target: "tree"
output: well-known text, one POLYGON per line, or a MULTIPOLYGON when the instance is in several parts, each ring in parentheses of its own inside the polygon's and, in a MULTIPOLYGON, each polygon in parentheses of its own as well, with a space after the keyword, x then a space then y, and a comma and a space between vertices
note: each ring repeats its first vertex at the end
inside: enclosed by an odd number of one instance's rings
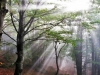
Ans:
MULTIPOLYGON (((71 25, 69 25, 69 22, 67 26, 68 26, 68 29, 65 26, 61 26, 61 29, 60 30, 54 30, 52 29, 52 30, 49 30, 47 31, 48 38, 51 38, 54 39, 54 43, 55 43, 54 48, 55 49, 55 57, 57 58, 55 60, 56 60, 56 67, 57 67, 57 70, 56 72, 55 75, 58 75, 59 72, 59 65, 58 65, 59 57, 60 57, 60 55, 63 50, 64 47, 66 46, 67 47, 70 43, 72 46, 74 46, 76 41, 77 41, 77 39, 75 39, 72 37, 73 35, 72 35, 73 34, 73 31, 72 31, 71 25), (58 47, 59 46, 58 43, 60 43, 61 42, 61 44, 65 44, 60 48, 60 50, 58 49, 58 47), (67 46, 66 45, 67 45, 67 46)), ((67 15, 66 18, 68 17, 69 18, 69 16, 74 15, 74 17, 72 16, 73 17, 73 20, 77 15, 75 15, 75 13, 72 13, 69 15, 69 13, 66 13, 67 15)), ((66 52, 66 50, 64 52, 66 52)), ((65 56, 64 54, 63 56, 65 56)), ((65 19, 66 20, 66 19, 65 19)))
MULTIPOLYGON (((24 35, 24 16, 25 18, 24 14, 25 10, 19 10, 19 29, 17 31, 17 54, 16 52, 17 56, 17 59, 15 63, 16 65, 15 71, 14 75, 22 75, 23 65, 23 60, 24 62, 23 55, 23 49, 24 35)), ((24 7, 25 5, 25 0, 21 0, 20 3, 21 1, 21 7, 24 7)))
POLYGON ((59 66, 58 59, 63 47, 66 45, 64 44, 58 52, 57 47, 57 43, 59 43, 58 40, 55 40, 55 47, 54 45, 55 50, 56 62, 57 71, 56 71, 55 75, 58 75, 59 71, 59 66))
POLYGON ((91 38, 92 52, 92 75, 99 75, 100 71, 99 72, 100 68, 100 63, 99 65, 100 60, 99 56, 100 52, 99 49, 100 43, 99 39, 100 39, 99 31, 100 31, 99 23, 100 25, 99 17, 100 19, 99 15, 100 11, 98 7, 100 6, 100 1, 98 0, 93 0, 92 4, 93 2, 93 4, 91 9, 89 13, 87 14, 89 14, 88 19, 89 17, 90 22, 93 26, 97 26, 99 28, 95 28, 95 29, 94 33, 92 30, 91 34, 91 38), (98 17, 98 18, 97 19, 97 17, 98 17), (96 42, 97 41, 99 42, 96 42))
MULTIPOLYGON (((76 52, 75 54, 75 58, 76 60, 75 61, 76 63, 77 75, 82 75, 82 42, 83 41, 78 41, 75 48, 76 52)), ((77 36, 78 34, 78 38, 81 40, 82 40, 82 30, 83 32, 82 26, 79 26, 78 29, 79 30, 77 36)))
MULTIPOLYGON (((62 17, 58 16, 58 18, 53 15, 48 15, 48 14, 52 14, 52 11, 56 9, 54 8, 50 10, 45 9, 41 10, 38 9, 30 11, 26 11, 28 3, 28 1, 24 0, 19 0, 21 1, 16 1, 18 4, 20 8, 19 10, 18 8, 18 13, 15 13, 20 16, 18 17, 14 16, 14 12, 11 10, 10 9, 10 13, 12 24, 17 34, 17 36, 16 40, 14 39, 4 31, 3 32, 9 37, 16 42, 17 52, 16 51, 17 57, 17 59, 15 63, 16 67, 15 66, 15 71, 14 75, 22 75, 23 66, 24 56, 24 50, 23 46, 24 48, 24 43, 27 41, 32 40, 30 41, 34 41, 38 39, 48 30, 49 30, 58 25, 63 21, 63 17, 65 16, 62 17), (36 38, 29 39, 25 38, 26 35, 32 31, 36 30, 34 29, 39 30, 38 36, 34 37, 36 38), (55 19, 59 19, 60 20, 56 20, 53 22, 51 21, 55 19), (26 17, 27 14, 29 17, 26 17), (45 20, 46 20, 46 22, 42 21, 45 20), (18 21, 17 22, 17 23, 14 22, 18 21), (42 31, 41 29, 42 27, 42 31), (49 16, 49 19, 48 17, 49 16)), ((14 2, 10 1, 10 5, 11 7, 13 6, 12 3, 14 2)))

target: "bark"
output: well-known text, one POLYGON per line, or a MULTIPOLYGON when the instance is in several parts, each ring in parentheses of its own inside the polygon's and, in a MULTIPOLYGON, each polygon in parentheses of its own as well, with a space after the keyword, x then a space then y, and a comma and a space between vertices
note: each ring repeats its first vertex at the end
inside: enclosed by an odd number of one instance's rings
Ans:
POLYGON ((96 74, 96 70, 94 69, 96 69, 96 65, 94 64, 95 60, 95 52, 94 47, 93 40, 91 40, 92 44, 91 42, 92 46, 92 75, 95 75, 96 74))
POLYGON ((23 57, 24 59, 23 54, 23 32, 21 30, 17 35, 17 54, 16 52, 17 56, 18 56, 15 64, 16 64, 15 72, 14 75, 21 75, 23 68, 23 61, 24 61, 23 57))
POLYGON ((56 75, 58 75, 59 71, 58 59, 58 57, 56 57, 56 62, 57 70, 55 74, 56 75))
POLYGON ((55 41, 55 50, 56 60, 56 64, 57 70, 55 74, 56 75, 58 75, 59 71, 58 59, 59 55, 58 57, 57 50, 57 41, 55 41))
POLYGON ((88 51, 88 40, 86 36, 86 51, 85 60, 83 68, 83 75, 84 75, 88 74, 86 73, 87 71, 87 63, 88 57, 87 59, 88 51))
POLYGON ((18 36, 17 40, 18 39, 20 40, 18 41, 17 42, 17 56, 18 56, 15 64, 16 64, 15 72, 14 75, 22 75, 23 65, 23 39, 19 34, 18 36), (19 39, 19 38, 20 38, 21 39, 19 39))
POLYGON ((3 23, 4 19, 5 16, 8 11, 6 8, 6 0, 2 0, 1 2, 0 0, 0 46, 1 44, 2 32, 3 23))
POLYGON ((76 65, 77 71, 77 75, 82 75, 82 53, 80 52, 79 51, 76 55, 76 65))
POLYGON ((96 75, 100 75, 100 66, 99 61, 100 63, 100 57, 98 57, 98 68, 97 66, 98 72, 97 71, 98 74, 96 75))
MULTIPOLYGON (((100 50, 98 48, 98 55, 97 53, 98 57, 97 55, 98 59, 97 62, 98 60, 98 69, 97 67, 98 71, 98 73, 97 71, 98 75, 100 75, 100 50)), ((100 30, 100 26, 99 25, 98 34, 98 38, 99 48, 100 46, 100 35, 99 34, 100 30)))
MULTIPOLYGON (((76 47, 75 46, 76 54, 75 52, 76 63, 77 75, 82 75, 82 42, 83 41, 78 41, 76 47)), ((82 33, 83 29, 82 26, 79 26, 78 31, 78 35, 77 33, 78 36, 77 37, 81 40, 82 40, 82 33)))
MULTIPOLYGON (((23 51, 24 37, 24 10, 20 10, 19 13, 19 28, 17 34, 17 54, 16 52, 17 56, 17 59, 15 63, 16 67, 15 66, 15 71, 14 75, 22 75, 23 65, 24 58, 23 54, 24 56, 23 51)), ((24 5, 24 1, 26 0, 21 0, 22 6, 24 5)))
MULTIPOLYGON (((98 68, 97 70, 98 67, 98 64, 95 63, 95 75, 97 75, 98 68)), ((98 62, 98 58, 97 60, 98 56, 97 58, 97 52, 95 50, 95 61, 93 62, 98 62)))
POLYGON ((1 44, 2 32, 3 20, 4 22, 4 15, 3 17, 0 13, 0 44, 1 44))

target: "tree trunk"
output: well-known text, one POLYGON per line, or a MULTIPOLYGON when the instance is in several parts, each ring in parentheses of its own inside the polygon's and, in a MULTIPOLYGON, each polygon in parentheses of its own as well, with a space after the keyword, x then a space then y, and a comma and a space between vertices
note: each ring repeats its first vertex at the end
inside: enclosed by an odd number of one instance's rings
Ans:
POLYGON ((57 70, 55 74, 56 75, 58 75, 59 71, 58 59, 58 57, 56 57, 56 64, 57 70))
POLYGON ((83 68, 83 73, 81 74, 86 75, 87 75, 87 63, 88 57, 87 59, 88 55, 88 39, 86 35, 86 49, 85 60, 83 68))
POLYGON ((0 44, 1 46, 1 42, 2 34, 2 29, 4 18, 5 17, 0 14, 0 44))
MULTIPOLYGON (((23 52, 24 54, 23 50, 24 38, 24 10, 20 10, 19 13, 19 28, 17 34, 17 54, 16 52, 17 56, 17 59, 15 63, 16 66, 14 75, 22 75, 23 66, 24 56, 23 52)), ((21 0, 22 6, 24 5, 24 1, 26 0, 21 0)))
POLYGON ((100 30, 100 26, 99 25, 98 34, 98 41, 99 45, 98 54, 97 53, 98 57, 97 55, 98 59, 97 62, 98 60, 98 69, 97 67, 98 71, 98 75, 100 75, 100 35, 99 34, 100 30))
MULTIPOLYGON (((75 46, 76 54, 75 52, 76 63, 77 75, 82 75, 82 42, 83 41, 78 41, 76 47, 75 46)), ((79 26, 77 36, 80 40, 82 40, 82 33, 83 29, 82 26, 79 26)))
POLYGON ((76 55, 76 65, 77 71, 77 75, 82 75, 82 52, 78 52, 76 55))
POLYGON ((18 56, 15 64, 16 64, 15 72, 14 75, 22 75, 23 65, 23 60, 24 62, 23 55, 23 36, 21 34, 23 33, 18 33, 17 38, 17 56, 18 56))
POLYGON ((59 58, 57 51, 58 53, 57 48, 57 41, 55 41, 55 50, 56 62, 57 71, 56 71, 55 75, 58 75, 59 71, 58 59, 58 56, 59 58))
POLYGON ((96 75, 100 75, 100 63, 99 65, 100 61, 100 57, 98 57, 98 65, 97 70, 98 68, 98 74, 96 75))
POLYGON ((6 8, 6 0, 2 0, 1 2, 0 0, 0 46, 1 44, 2 32, 3 23, 4 19, 5 16, 8 11, 6 8))
POLYGON ((92 44, 91 42, 92 46, 92 75, 95 75, 96 73, 96 69, 95 71, 96 68, 94 63, 95 61, 95 54, 94 47, 93 40, 91 40, 92 44))

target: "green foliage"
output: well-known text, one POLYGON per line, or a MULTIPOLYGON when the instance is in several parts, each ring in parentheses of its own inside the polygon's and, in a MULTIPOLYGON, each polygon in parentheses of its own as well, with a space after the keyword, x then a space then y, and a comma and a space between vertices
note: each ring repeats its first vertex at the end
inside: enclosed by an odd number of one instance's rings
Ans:
POLYGON ((83 14, 80 12, 71 12, 69 13, 64 13, 66 14, 66 18, 69 18, 73 20, 78 16, 83 14))
POLYGON ((48 38, 54 38, 56 40, 61 41, 65 43, 69 43, 73 45, 74 47, 75 45, 75 44, 77 40, 78 39, 74 39, 70 36, 72 35, 72 31, 53 31, 49 30, 45 33, 48 35, 48 38))
POLYGON ((64 18, 65 18, 66 15, 56 14, 49 14, 51 15, 42 16, 41 19, 45 21, 56 21, 54 20, 59 21, 60 21, 64 18))
POLYGON ((36 18, 39 18, 40 21, 38 22, 44 21, 42 22, 46 21, 46 23, 52 21, 60 21, 67 16, 66 15, 66 14, 61 15, 63 14, 55 14, 54 12, 56 9, 55 8, 51 10, 45 9, 41 9, 31 10, 27 12, 28 16, 31 17, 32 16, 36 18))
POLYGON ((87 22, 82 22, 82 26, 86 29, 94 29, 96 27, 92 27, 94 26, 87 22))
POLYGON ((95 24, 96 23, 100 24, 100 20, 98 20, 90 22, 91 24, 95 24))
POLYGON ((27 11, 27 15, 30 17, 34 16, 32 17, 38 17, 43 16, 44 13, 44 15, 50 10, 46 9, 33 9, 35 10, 31 10, 27 11))
POLYGON ((93 0, 93 3, 100 5, 100 0, 93 0))
POLYGON ((48 37, 52 38, 56 38, 58 40, 63 40, 64 42, 65 38, 64 36, 61 36, 61 34, 65 34, 65 33, 69 34, 73 32, 67 31, 50 31, 52 30, 46 32, 48 36, 48 37))
POLYGON ((77 60, 76 59, 76 55, 79 51, 74 49, 73 47, 70 51, 71 52, 67 55, 70 56, 71 56, 73 61, 77 60))

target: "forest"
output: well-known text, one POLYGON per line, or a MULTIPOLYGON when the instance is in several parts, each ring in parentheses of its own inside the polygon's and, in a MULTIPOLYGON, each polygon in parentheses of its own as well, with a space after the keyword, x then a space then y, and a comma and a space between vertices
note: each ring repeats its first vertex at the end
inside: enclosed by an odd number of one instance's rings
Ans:
POLYGON ((100 33, 99 35, 100 28, 99 23, 100 25, 100 0, 83 0, 83 4, 81 0, 0 0, 0 75, 100 75, 100 45, 100 33), (85 9, 86 5, 89 5, 88 9, 85 9), (84 1, 88 1, 89 2, 85 5, 84 1), (77 4, 71 3, 69 2, 73 1, 77 4), (73 6, 69 8, 67 6, 73 6), (75 7, 78 7, 77 11, 75 7), (79 8, 85 8, 83 10, 79 8), (82 3, 77 3, 80 2, 82 3))

